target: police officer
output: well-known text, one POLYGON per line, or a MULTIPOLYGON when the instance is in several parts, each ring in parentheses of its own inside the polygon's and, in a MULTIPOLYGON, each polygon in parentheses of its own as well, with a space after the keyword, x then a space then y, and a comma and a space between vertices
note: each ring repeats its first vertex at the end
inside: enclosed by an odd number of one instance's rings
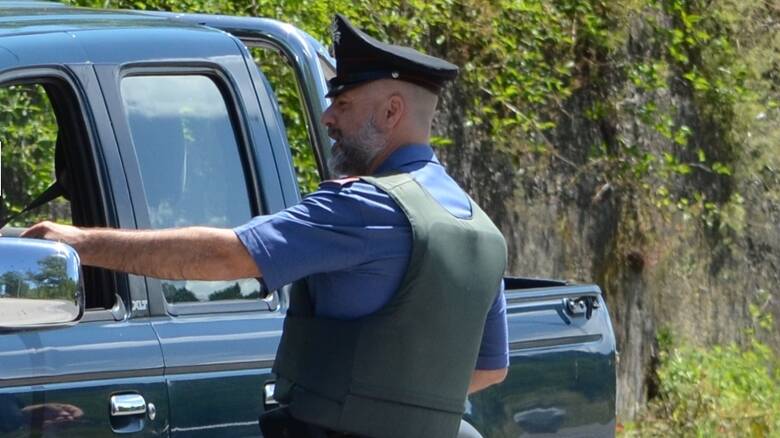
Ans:
POLYGON ((329 81, 332 103, 321 118, 334 142, 330 167, 341 179, 326 182, 299 204, 274 215, 257 217, 234 230, 199 227, 151 231, 84 229, 45 222, 33 226, 23 235, 63 241, 75 247, 84 264, 162 278, 217 280, 259 277, 270 290, 295 282, 274 369, 277 379, 275 396, 284 406, 260 417, 265 436, 449 437, 468 434, 466 424, 461 424, 466 395, 503 380, 508 364, 506 317, 501 281, 506 261, 505 241, 490 220, 447 174, 429 145, 431 125, 441 88, 458 74, 457 66, 406 47, 381 43, 352 26, 344 17, 336 15, 333 37, 338 74, 329 81))

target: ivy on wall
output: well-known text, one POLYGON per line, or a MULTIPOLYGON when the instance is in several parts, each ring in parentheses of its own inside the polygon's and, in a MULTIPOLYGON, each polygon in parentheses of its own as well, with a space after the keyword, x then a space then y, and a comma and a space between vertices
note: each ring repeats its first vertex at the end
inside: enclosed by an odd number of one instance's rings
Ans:
MULTIPOLYGON (((668 329, 661 330, 658 336, 659 353, 659 366, 654 377, 658 393, 640 416, 637 421, 625 424, 619 435, 625 437, 655 437, 678 436, 774 437, 780 433, 780 357, 756 337, 757 332, 768 332, 774 329, 774 320, 757 305, 750 305, 750 311, 754 326, 747 330, 748 341, 743 347, 733 343, 705 348, 694 346, 674 337, 668 329)), ((760 298, 767 304, 770 296, 763 290, 760 298)))
MULTIPOLYGON (((651 208, 681 212, 702 221, 705 226, 739 228, 741 196, 734 191, 734 174, 744 156, 742 142, 749 123, 738 110, 749 102, 761 106, 765 117, 777 117, 777 89, 756 87, 762 79, 777 82, 777 65, 758 70, 749 55, 759 47, 778 43, 760 39, 778 12, 764 0, 556 0, 466 1, 458 0, 291 1, 265 0, 225 2, 209 0, 172 1, 73 0, 79 6, 265 16, 291 22, 329 45, 329 26, 334 12, 344 13, 358 25, 379 38, 413 46, 449 59, 462 67, 460 89, 467 102, 466 127, 487 133, 495 150, 516 157, 556 160, 571 168, 576 177, 590 179, 614 189, 639 190, 651 208), (595 124, 613 122, 628 115, 642 129, 655 135, 658 141, 639 142, 624 135, 596 142, 583 154, 561 150, 554 140, 554 130, 573 115, 566 113, 569 99, 589 92, 595 97, 584 115, 595 124), (694 103, 692 107, 675 106, 685 98, 694 103)), ((317 181, 303 119, 296 107, 298 97, 292 76, 281 61, 257 52, 253 53, 274 86, 283 111, 302 191, 312 191, 317 181)), ((25 190, 36 191, 47 165, 40 164, 26 173, 25 190)), ((26 123, 9 119, 4 121, 9 130, 21 130, 26 123)), ((14 196, 7 196, 6 209, 20 208, 14 196)), ((433 143, 444 146, 452 142, 436 136, 433 143)), ((53 142, 40 144, 52 155, 53 142)), ((26 117, 34 117, 35 106, 30 106, 26 117)), ((44 134, 53 128, 38 126, 44 134)))

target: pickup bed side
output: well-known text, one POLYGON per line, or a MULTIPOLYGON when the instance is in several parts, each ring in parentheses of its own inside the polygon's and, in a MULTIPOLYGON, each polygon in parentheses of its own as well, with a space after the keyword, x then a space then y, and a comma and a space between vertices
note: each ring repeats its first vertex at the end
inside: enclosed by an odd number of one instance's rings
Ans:
POLYGON ((470 405, 467 417, 487 437, 548 436, 615 436, 615 341, 607 309, 599 287, 592 285, 566 285, 558 281, 505 278, 510 350, 510 368, 506 381, 470 397, 470 405))

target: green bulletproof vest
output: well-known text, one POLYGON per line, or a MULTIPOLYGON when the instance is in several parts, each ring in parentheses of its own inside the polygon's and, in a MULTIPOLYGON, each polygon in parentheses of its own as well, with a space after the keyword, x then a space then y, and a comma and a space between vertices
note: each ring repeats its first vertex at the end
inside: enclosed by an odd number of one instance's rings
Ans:
POLYGON ((404 211, 411 225, 413 240, 410 262, 399 289, 386 305, 376 312, 356 320, 340 320, 315 317, 308 292, 292 290, 282 337, 273 370, 277 377, 275 399, 288 406, 294 418, 331 429, 377 438, 454 437, 457 433, 472 372, 475 366, 486 317, 500 283, 506 265, 506 246, 502 235, 484 212, 472 202, 472 218, 458 219, 437 202, 409 174, 393 174, 385 176, 361 178, 390 195, 404 211))

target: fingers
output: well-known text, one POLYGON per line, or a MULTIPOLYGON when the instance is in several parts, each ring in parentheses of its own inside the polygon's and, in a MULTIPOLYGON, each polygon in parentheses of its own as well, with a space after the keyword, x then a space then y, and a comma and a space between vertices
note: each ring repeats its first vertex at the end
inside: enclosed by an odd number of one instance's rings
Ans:
POLYGON ((78 407, 77 406, 64 404, 62 407, 70 415, 74 418, 78 418, 84 415, 83 410, 78 407))
POLYGON ((45 239, 47 235, 51 228, 51 223, 47 221, 44 221, 34 225, 23 232, 19 237, 28 238, 32 238, 45 239))
POLYGON ((72 246, 76 249, 85 232, 76 227, 54 223, 49 221, 44 221, 34 225, 21 234, 21 237, 28 238, 43 239, 61 242, 72 246))

